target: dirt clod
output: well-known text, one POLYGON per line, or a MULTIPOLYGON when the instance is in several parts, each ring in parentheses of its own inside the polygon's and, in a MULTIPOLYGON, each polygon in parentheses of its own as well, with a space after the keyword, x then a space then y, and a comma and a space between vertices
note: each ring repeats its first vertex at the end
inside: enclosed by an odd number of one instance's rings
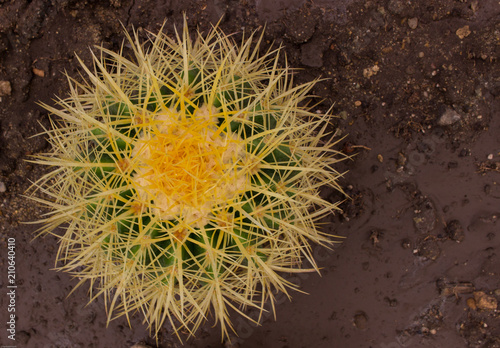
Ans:
POLYGON ((323 53, 317 51, 316 46, 317 48, 317 43, 313 42, 309 42, 311 43, 306 43, 302 45, 301 50, 301 62, 303 65, 315 68, 319 68, 323 66, 323 53))
POLYGON ((497 301, 494 296, 488 295, 482 291, 478 291, 474 292, 474 299, 476 303, 478 309, 487 310, 493 310, 497 309, 497 301))
POLYGON ((416 231, 421 234, 425 234, 430 232, 434 229, 436 222, 436 211, 434 205, 429 201, 426 200, 418 203, 414 212, 415 214, 413 220, 416 231))
POLYGON ((361 312, 356 313, 353 318, 353 323, 356 328, 362 330, 367 330, 368 320, 366 313, 365 313, 361 311, 361 312))
POLYGON ((445 230, 447 234, 448 238, 449 238, 454 241, 458 242, 462 242, 464 240, 465 236, 464 230, 461 224, 458 220, 451 220, 446 224, 446 228, 445 230))
POLYGON ((437 243, 434 239, 425 239, 420 245, 418 249, 417 255, 433 261, 435 261, 440 255, 441 251, 437 243))

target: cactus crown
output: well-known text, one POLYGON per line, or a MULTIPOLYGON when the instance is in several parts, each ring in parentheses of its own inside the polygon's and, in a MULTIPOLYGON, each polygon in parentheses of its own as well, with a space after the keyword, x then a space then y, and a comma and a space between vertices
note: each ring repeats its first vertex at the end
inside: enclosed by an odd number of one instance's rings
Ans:
POLYGON ((135 57, 131 60, 101 47, 99 56, 94 56, 94 70, 82 65, 89 78, 84 84, 69 78, 70 97, 58 100, 58 107, 43 106, 61 120, 52 122, 52 129, 45 132, 52 146, 52 152, 36 156, 35 162, 56 167, 35 185, 48 199, 32 198, 49 206, 53 212, 43 220, 46 225, 41 232, 50 232, 59 225, 65 224, 57 259, 58 268, 80 277, 80 284, 90 281, 91 299, 103 294, 110 319, 115 316, 141 310, 155 334, 166 320, 176 329, 183 328, 193 333, 211 311, 226 336, 230 325, 227 309, 232 308, 242 313, 246 306, 264 310, 265 301, 274 301, 273 290, 285 292, 294 286, 279 273, 318 270, 313 258, 310 243, 328 244, 332 241, 315 227, 315 222, 338 207, 319 197, 320 186, 327 185, 341 191, 336 179, 341 175, 330 167, 342 157, 333 149, 334 142, 326 140, 329 115, 318 115, 300 106, 315 82, 293 87, 289 67, 278 68, 278 50, 259 55, 259 40, 251 36, 239 47, 216 27, 205 37, 198 33, 194 42, 189 38, 186 24, 174 40, 161 33, 150 37, 147 48, 135 37, 127 36, 135 57), (308 260, 313 269, 301 268, 303 258, 308 260))

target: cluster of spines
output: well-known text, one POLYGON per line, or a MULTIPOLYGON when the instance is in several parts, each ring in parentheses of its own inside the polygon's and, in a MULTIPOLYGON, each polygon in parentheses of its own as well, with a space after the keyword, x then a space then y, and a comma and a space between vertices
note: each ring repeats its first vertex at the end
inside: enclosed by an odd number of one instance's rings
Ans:
POLYGON ((39 157, 37 161, 59 167, 40 181, 39 186, 56 201, 43 201, 55 210, 46 220, 46 232, 63 223, 68 223, 58 256, 62 268, 97 286, 99 290, 91 296, 104 295, 111 320, 113 312, 127 314, 140 309, 156 333, 165 320, 192 333, 212 310, 227 335, 228 308, 262 307, 274 288, 284 292, 295 287, 276 272, 298 272, 305 256, 316 269, 309 243, 327 244, 330 240, 316 229, 315 222, 338 206, 319 198, 319 188, 326 184, 340 189, 335 181, 339 175, 329 167, 337 161, 330 143, 325 143, 327 116, 314 115, 298 105, 305 98, 313 83, 291 89, 288 68, 279 69, 273 51, 259 58, 257 49, 250 50, 251 38, 238 51, 230 40, 216 29, 205 39, 199 38, 193 45, 186 30, 177 42, 161 34, 152 39, 152 46, 147 52, 140 44, 133 45, 137 62, 129 61, 119 54, 102 49, 103 57, 95 59, 95 73, 86 68, 91 83, 84 85, 71 81, 72 96, 59 102, 62 109, 46 107, 63 120, 48 132, 55 152, 39 157), (148 115, 167 109, 177 110, 180 118, 193 117, 202 105, 217 108, 218 132, 241 139, 250 162, 235 162, 239 174, 246 176, 247 186, 230 201, 213 207, 208 224, 197 228, 187 224, 181 218, 163 221, 148 208, 149 202, 141 202, 130 179, 134 174, 134 165, 129 159, 135 139, 151 125, 148 115))

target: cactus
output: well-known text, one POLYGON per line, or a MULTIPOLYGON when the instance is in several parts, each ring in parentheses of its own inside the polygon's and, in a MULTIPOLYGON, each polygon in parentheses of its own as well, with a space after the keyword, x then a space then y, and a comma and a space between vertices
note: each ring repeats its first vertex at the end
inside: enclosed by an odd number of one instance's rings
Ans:
POLYGON ((108 319, 141 311, 155 335, 166 321, 176 330, 185 329, 192 335, 210 313, 220 325, 223 335, 227 336, 231 327, 228 309, 243 313, 248 308, 255 308, 262 312, 267 301, 274 304, 276 290, 286 294, 297 287, 284 277, 282 273, 319 271, 312 254, 312 244, 328 246, 336 240, 317 228, 317 221, 338 208, 338 203, 331 203, 319 197, 320 188, 325 185, 341 191, 337 181, 340 174, 330 166, 343 158, 334 148, 333 136, 326 130, 331 115, 314 113, 303 105, 316 81, 293 87, 290 68, 278 66, 279 48, 259 55, 260 38, 251 36, 239 46, 215 26, 205 37, 200 34, 192 42, 184 22, 184 30, 173 39, 164 34, 150 35, 146 47, 136 36, 126 35, 133 52, 131 59, 101 47, 99 56, 94 56, 94 69, 81 64, 89 79, 82 83, 69 78, 70 96, 57 102, 56 107, 42 105, 56 117, 51 122, 52 127, 44 132, 51 144, 51 152, 35 156, 34 162, 55 167, 35 184, 37 194, 31 198, 51 208, 40 234, 51 233, 58 226, 64 226, 56 259, 57 269, 69 272, 80 279, 78 286, 89 283, 91 300, 104 296, 108 319), (305 258, 311 266, 305 269, 302 263, 305 258))

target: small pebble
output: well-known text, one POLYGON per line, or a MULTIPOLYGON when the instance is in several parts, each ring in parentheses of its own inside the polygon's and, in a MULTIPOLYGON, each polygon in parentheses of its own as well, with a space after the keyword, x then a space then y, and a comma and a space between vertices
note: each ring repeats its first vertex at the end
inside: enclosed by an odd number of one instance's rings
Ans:
POLYGON ((11 94, 12 90, 11 85, 9 81, 0 81, 0 97, 3 96, 8 96, 11 94))
POLYGON ((443 114, 440 117, 437 122, 438 125, 443 126, 447 126, 452 125, 457 122, 461 120, 461 116, 455 111, 453 109, 447 108, 443 114))
POLYGON ((468 25, 467 25, 458 29, 457 28, 456 35, 461 39, 462 39, 470 35, 471 33, 470 29, 468 25))
POLYGON ((4 182, 0 182, 0 193, 2 193, 6 192, 6 186, 4 182))
POLYGON ((412 18, 408 19, 408 26, 413 30, 417 28, 418 24, 418 18, 414 17, 416 18, 412 18))
POLYGON ((471 309, 474 310, 478 309, 477 308, 475 300, 472 298, 468 298, 466 301, 467 306, 471 309))
POLYGON ((363 70, 363 75, 364 77, 369 78, 375 75, 380 71, 380 67, 378 65, 374 65, 374 66, 367 68, 363 70))
POLYGON ((401 241, 401 247, 404 249, 409 249, 411 247, 411 243, 410 239, 406 238, 401 241))
POLYGON ((43 70, 35 68, 32 69, 32 70, 34 74, 40 77, 45 77, 45 72, 43 70))

